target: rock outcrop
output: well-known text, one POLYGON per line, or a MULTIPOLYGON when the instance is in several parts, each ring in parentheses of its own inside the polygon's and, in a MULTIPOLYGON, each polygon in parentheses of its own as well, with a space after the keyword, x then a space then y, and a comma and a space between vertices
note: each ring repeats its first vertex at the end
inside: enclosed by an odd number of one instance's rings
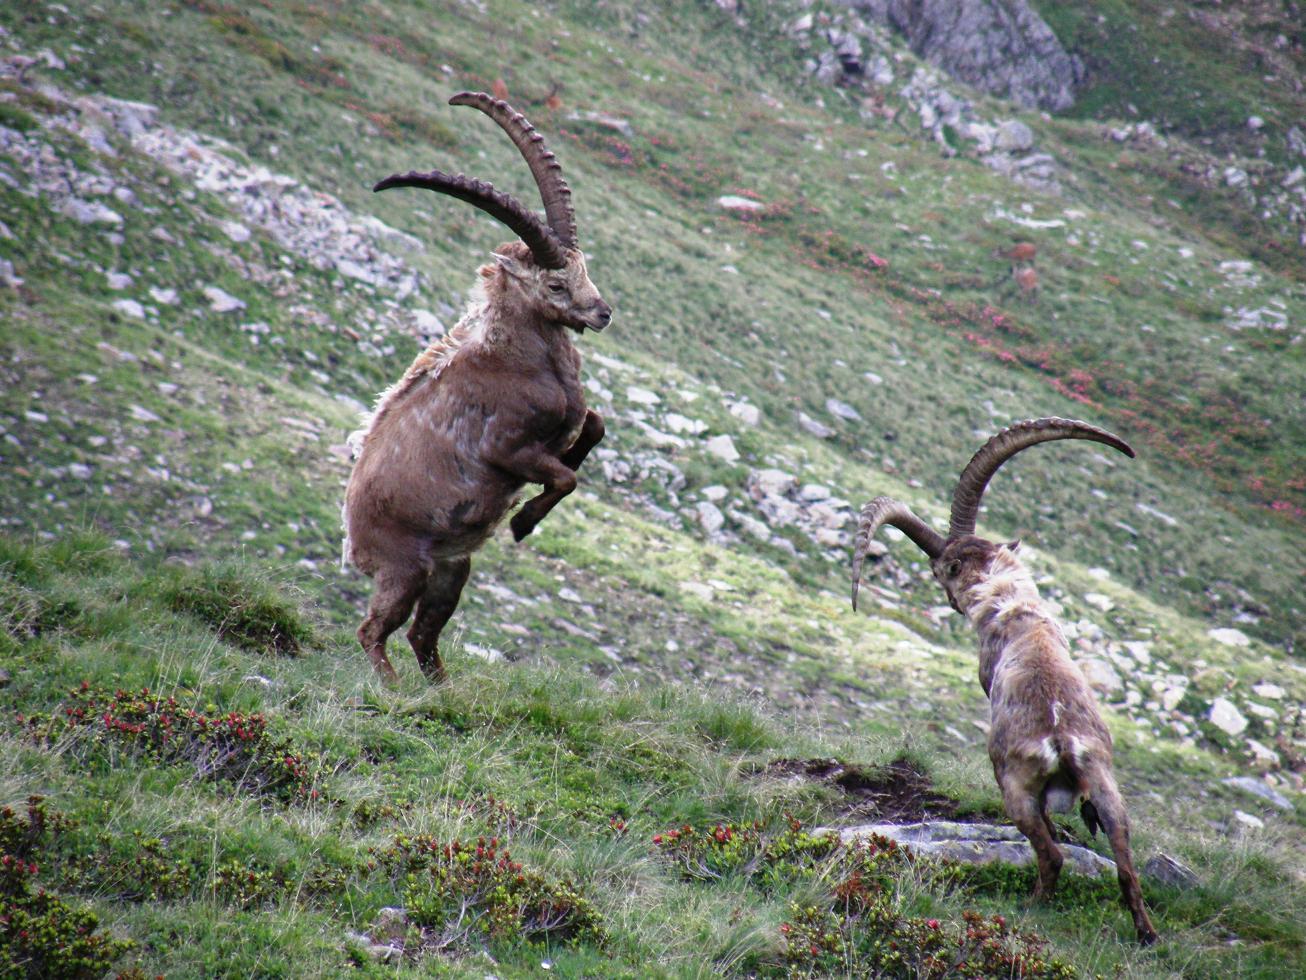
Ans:
POLYGON ((1047 23, 1023 0, 842 0, 843 4, 902 33, 915 53, 950 75, 988 93, 1009 99, 1023 107, 1062 111, 1074 105, 1076 87, 1084 81, 1084 67, 1080 59, 1067 53, 1047 23))

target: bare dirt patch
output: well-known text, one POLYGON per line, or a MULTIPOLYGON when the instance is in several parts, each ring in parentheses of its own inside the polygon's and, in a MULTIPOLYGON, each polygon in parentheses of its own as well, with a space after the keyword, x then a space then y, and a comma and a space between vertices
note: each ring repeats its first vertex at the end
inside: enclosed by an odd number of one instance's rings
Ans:
POLYGON ((842 763, 834 759, 778 759, 769 763, 759 771, 758 775, 787 780, 822 783, 839 791, 844 798, 837 811, 842 815, 876 818, 885 822, 906 823, 930 819, 955 817, 958 807, 956 801, 933 791, 929 775, 911 760, 899 758, 880 768, 870 769, 842 763))

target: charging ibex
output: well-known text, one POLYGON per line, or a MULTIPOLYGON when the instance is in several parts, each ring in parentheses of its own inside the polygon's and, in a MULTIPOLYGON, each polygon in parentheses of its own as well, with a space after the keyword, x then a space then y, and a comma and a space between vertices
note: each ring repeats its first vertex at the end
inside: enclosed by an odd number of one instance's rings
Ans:
POLYGON ((492 252, 493 262, 479 268, 480 288, 459 323, 419 355, 398 383, 382 394, 362 436, 360 451, 347 487, 344 512, 347 557, 375 581, 375 591, 357 636, 375 667, 387 681, 397 676, 385 652, 386 639, 417 609, 408 637, 424 674, 437 682, 446 676, 436 641, 457 605, 470 571, 470 556, 487 540, 528 482, 544 486, 510 521, 514 538, 520 542, 576 484, 576 470, 605 433, 602 417, 586 407, 579 376, 580 358, 567 331, 603 330, 612 312, 587 275, 585 257, 578 247, 570 190, 553 155, 528 121, 508 104, 483 93, 459 93, 449 102, 482 110, 504 129, 527 161, 544 202, 545 222, 514 198, 481 181, 441 172, 395 174, 373 188, 418 187, 453 196, 492 215, 520 238, 492 252))
POLYGON ((1092 835, 1100 825, 1107 833, 1115 858, 1119 882, 1141 943, 1150 944, 1158 938, 1145 909, 1130 850, 1128 817, 1112 771, 1112 741, 1087 682, 1071 658, 1059 626, 1041 601, 1032 576, 1016 556, 1018 542, 996 544, 973 535, 982 494, 998 468, 1019 451, 1045 441, 1081 438, 1106 444, 1133 458, 1135 452, 1117 436, 1083 422, 1045 417, 1018 423, 992 437, 966 465, 954 493, 948 537, 944 538, 900 502, 887 497, 875 498, 861 512, 854 553, 852 598, 855 609, 861 572, 870 540, 882 523, 897 527, 930 557, 931 571, 944 588, 953 608, 966 615, 979 634, 979 676, 992 708, 988 749, 1007 813, 1033 847, 1039 865, 1035 899, 1053 894, 1063 861, 1047 811, 1065 812, 1080 798, 1081 814, 1092 835))

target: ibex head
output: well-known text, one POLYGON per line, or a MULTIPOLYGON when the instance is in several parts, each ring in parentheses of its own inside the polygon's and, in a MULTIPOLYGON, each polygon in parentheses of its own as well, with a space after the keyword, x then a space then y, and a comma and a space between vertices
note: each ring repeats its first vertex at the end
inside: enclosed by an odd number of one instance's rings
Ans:
POLYGON ((570 199, 570 191, 557 161, 533 126, 507 103, 484 93, 461 92, 450 99, 450 104, 473 106, 491 117, 508 134, 528 164, 543 199, 546 221, 508 194, 496 191, 490 183, 438 171, 395 174, 374 185, 375 192, 395 187, 423 187, 458 198, 490 214, 519 236, 520 242, 502 247, 493 254, 517 300, 548 320, 579 331, 587 328, 601 331, 611 319, 611 309, 588 278, 584 255, 577 246, 574 211, 570 199))
POLYGON ((954 492, 948 537, 941 536, 902 503, 886 496, 875 498, 862 509, 855 543, 852 575, 852 601, 855 610, 861 573, 871 538, 882 524, 893 525, 909 537, 930 559, 933 574, 947 592, 950 604, 961 611, 960 598, 985 575, 1000 552, 1014 552, 1019 543, 995 544, 974 535, 978 511, 984 491, 999 467, 1017 453, 1038 443, 1064 439, 1086 439, 1110 446, 1132 458, 1135 451, 1116 435, 1081 421, 1053 418, 1042 418, 1017 423, 992 436, 965 466, 954 492))

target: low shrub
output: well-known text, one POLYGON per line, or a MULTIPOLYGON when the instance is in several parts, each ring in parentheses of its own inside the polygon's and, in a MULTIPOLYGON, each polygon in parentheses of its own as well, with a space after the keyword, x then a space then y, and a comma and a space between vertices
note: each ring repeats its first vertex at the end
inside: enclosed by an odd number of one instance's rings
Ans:
POLYGON ((430 836, 400 836, 388 848, 372 851, 376 864, 388 871, 401 890, 412 934, 405 941, 405 951, 412 953, 473 947, 481 943, 557 942, 603 944, 604 936, 600 914, 570 879, 552 879, 517 862, 497 837, 444 841, 430 836))
POLYGON ((180 706, 174 697, 165 697, 144 687, 138 692, 100 690, 84 681, 49 715, 18 716, 19 724, 35 742, 50 745, 66 735, 83 738, 91 744, 119 749, 160 765, 189 764, 203 780, 225 782, 241 790, 295 803, 320 797, 314 783, 318 767, 316 759, 286 738, 273 736, 263 714, 234 712, 208 714, 180 706))

